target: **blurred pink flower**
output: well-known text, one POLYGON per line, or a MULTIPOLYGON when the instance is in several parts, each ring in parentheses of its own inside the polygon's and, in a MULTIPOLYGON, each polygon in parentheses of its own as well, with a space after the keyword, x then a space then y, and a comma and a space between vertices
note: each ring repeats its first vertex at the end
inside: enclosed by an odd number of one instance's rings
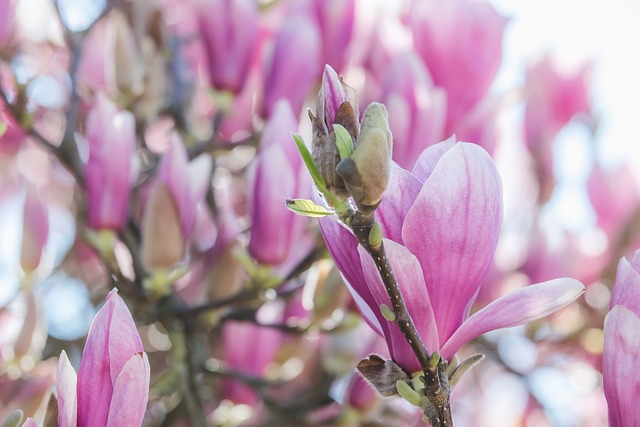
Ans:
POLYGON ((531 65, 527 71, 526 84, 525 135, 525 140, 530 150, 534 152, 539 150, 538 144, 545 144, 552 140, 559 131, 575 116, 579 114, 590 115, 591 107, 589 89, 590 66, 587 65, 576 71, 562 69, 551 56, 546 56, 539 61, 531 65))
POLYGON ((16 20, 15 9, 15 0, 0 0, 0 50, 9 42, 12 36, 12 32, 14 24, 16 20))
MULTIPOLYGON (((223 326, 223 343, 225 359, 231 371, 254 377, 263 377, 269 364, 273 361, 282 344, 284 337, 283 332, 275 328, 267 326, 262 326, 249 322, 227 321, 223 326)), ((254 388, 237 379, 226 378, 222 387, 222 394, 224 398, 229 399, 236 403, 245 404, 255 407, 259 403, 259 398, 254 388)), ((284 321, 283 305, 273 302, 265 305, 258 310, 256 317, 261 324, 278 324, 284 321)))
POLYGON ((393 152, 393 158, 402 168, 411 169, 424 149, 442 140, 446 115, 446 93, 440 88, 434 87, 428 72, 419 57, 414 52, 408 52, 397 56, 388 69, 382 83, 382 95, 380 101, 386 105, 389 115, 389 125, 394 139, 393 152))
POLYGON ((471 109, 486 93, 495 78, 502 60, 502 38, 507 19, 496 12, 492 5, 483 1, 459 0, 426 0, 413 2, 407 18, 410 27, 412 31, 415 48, 424 61, 436 85, 444 87, 447 92, 447 102, 448 112, 446 134, 452 133, 451 125, 467 111, 471 109))
POLYGON ((116 8, 105 16, 91 28, 84 43, 78 71, 78 83, 91 91, 107 93, 110 98, 115 99, 122 93, 130 95, 139 95, 144 87, 144 72, 141 52, 133 32, 124 14, 116 8))
POLYGON ((89 113, 86 126, 86 136, 89 146, 89 157, 85 168, 86 186, 88 205, 88 220, 89 226, 95 229, 110 229, 117 230, 123 227, 128 219, 129 197, 132 180, 132 163, 136 144, 135 127, 135 117, 128 111, 119 111, 116 105, 104 96, 99 94, 96 104, 89 113))
POLYGON ((309 198, 311 194, 311 182, 309 176, 290 134, 298 130, 298 123, 287 101, 281 100, 276 104, 273 113, 262 134, 259 152, 248 173, 249 195, 249 214, 252 220, 249 248, 251 254, 258 262, 275 265, 285 261, 296 252, 303 240, 302 235, 309 222, 307 218, 296 215, 288 210, 285 203, 286 197, 299 198, 309 198))
POLYGON ((203 200, 210 184, 210 177, 212 165, 210 156, 200 156, 190 162, 186 149, 178 134, 174 132, 171 134, 169 148, 161 158, 157 173, 157 182, 163 184, 168 189, 176 204, 180 218, 182 232, 185 240, 190 236, 195 224, 197 209, 197 204, 203 200))
POLYGON ((24 131, 9 112, 4 101, 0 99, 0 121, 5 127, 4 133, 0 132, 0 153, 11 155, 16 153, 22 142, 25 140, 26 136, 24 131))
POLYGON ((30 186, 27 189, 24 207, 23 224, 23 234, 21 246, 21 255, 20 260, 23 271, 28 274, 34 271, 40 263, 43 250, 48 238, 49 230, 49 221, 46 206, 34 188, 30 186))
POLYGON ((637 362, 640 357, 640 251, 638 251, 630 262, 625 258, 621 259, 618 267, 611 300, 611 311, 607 314, 604 324, 604 346, 602 366, 604 390, 609 410, 609 426, 614 427, 640 426, 640 407, 637 402, 640 397, 640 378, 637 374, 637 362))
POLYGON ((593 169, 589 178, 587 186, 589 198, 597 216, 598 226, 606 232, 610 239, 616 239, 625 229, 634 214, 640 206, 640 190, 631 172, 628 167, 622 166, 612 171, 605 171, 601 166, 596 164, 593 169))
MULTIPOLYGON (((411 173, 398 167, 393 169, 390 183, 376 212, 376 218, 382 227, 386 252, 403 294, 410 314, 429 352, 439 351, 449 361, 466 342, 488 331, 522 324, 547 315, 574 300, 584 291, 584 286, 574 279, 559 279, 518 290, 496 300, 471 316, 470 310, 485 276, 492 262, 500 231, 502 216, 502 193, 500 177, 489 155, 479 146, 450 139, 425 149, 411 173)), ((320 220, 322 232, 332 256, 348 283, 368 323, 386 339, 393 360, 409 372, 421 370, 418 361, 397 326, 384 318, 380 309, 381 304, 392 305, 374 263, 352 234, 332 217, 325 217, 320 220)))
POLYGON ((319 26, 322 44, 322 49, 321 64, 327 64, 338 70, 342 70, 347 62, 347 55, 349 45, 353 34, 355 15, 355 0, 312 0, 312 6, 319 26))
POLYGON ((215 88, 221 90, 229 90, 235 93, 239 92, 244 86, 258 43, 259 29, 258 12, 256 4, 253 0, 202 0, 199 4, 199 28, 204 45, 210 83, 215 88))
POLYGON ((60 427, 109 426, 141 426, 146 408, 149 390, 150 372, 149 362, 134 322, 126 305, 114 289, 108 295, 103 306, 95 316, 90 329, 77 376, 64 351, 59 358, 56 388, 58 403, 58 422, 60 427))
POLYGON ((265 117, 270 117, 278 100, 283 99, 288 100, 295 115, 299 114, 306 96, 319 76, 321 48, 320 34, 316 23, 303 14, 292 14, 285 19, 284 23, 276 36, 271 51, 264 57, 264 98, 262 104, 262 112, 265 117))

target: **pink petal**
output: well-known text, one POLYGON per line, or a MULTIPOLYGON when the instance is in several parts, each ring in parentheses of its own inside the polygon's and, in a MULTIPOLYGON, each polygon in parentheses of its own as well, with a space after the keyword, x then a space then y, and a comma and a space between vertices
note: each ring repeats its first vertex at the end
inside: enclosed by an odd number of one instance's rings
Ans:
POLYGON ((283 98, 289 101, 293 110, 296 115, 301 109, 305 98, 319 75, 319 67, 321 51, 320 35, 316 23, 304 16, 291 16, 285 20, 283 26, 276 36, 272 56, 266 65, 265 72, 263 112, 267 118, 271 115, 278 100, 283 98))
POLYGON ((40 263, 41 258, 49 233, 49 223, 46 205, 38 195, 35 188, 28 187, 25 200, 23 222, 23 235, 21 245, 20 261, 24 272, 29 273, 36 269, 40 263))
POLYGON ((624 256, 620 261, 618 265, 615 282, 613 289, 611 301, 611 307, 617 305, 621 305, 630 310, 638 316, 640 316, 640 251, 636 251, 634 257, 630 263, 624 256))
POLYGON ((330 216, 319 219, 320 228, 328 249, 336 265, 342 274, 353 297, 361 310, 365 320, 377 333, 384 334, 388 328, 387 322, 382 315, 376 302, 367 285, 362 268, 359 254, 357 241, 353 234, 338 222, 337 218, 330 216))
POLYGON ((604 346, 602 366, 603 378, 603 386, 609 409, 609 427, 619 427, 636 425, 640 419, 640 406, 637 401, 640 388, 640 377, 637 373, 637 363, 640 356, 640 318, 632 312, 622 306, 615 306, 606 316, 604 324, 604 346))
POLYGON ((446 152, 458 142, 455 134, 448 138, 448 139, 433 145, 425 149, 420 155, 416 161, 413 170, 413 174, 424 183, 430 175, 440 159, 444 154, 446 152))
POLYGON ((451 337, 442 348, 441 355, 445 358, 450 360, 463 345, 478 336, 489 331, 524 324, 548 315, 577 299, 585 290, 584 285, 575 279, 561 278, 530 286, 517 290, 494 301, 468 318, 451 337))
POLYGON ((376 211, 376 220, 380 223, 383 232, 383 236, 402 245, 402 225, 407 213, 420 192, 422 184, 415 176, 394 164, 391 170, 390 181, 380 203, 379 207, 376 211))
POLYGON ((23 427, 38 427, 37 424, 32 418, 28 417, 22 426, 23 427))
POLYGON ((132 356, 144 351, 142 343, 130 313, 124 302, 114 289, 109 293, 103 306, 96 315, 92 323, 88 336, 78 374, 78 424, 83 425, 92 424, 101 425, 106 424, 109 408, 109 403, 112 398, 113 385, 124 366, 132 356))
POLYGON ((141 425, 145 414, 148 398, 150 378, 150 366, 146 353, 139 353, 132 356, 126 363, 118 375, 114 383, 113 394, 110 404, 108 418, 106 427, 137 427, 141 425))
POLYGON ((71 365, 64 349, 59 358, 56 379, 56 392, 58 407, 58 423, 59 427, 76 427, 77 415, 77 392, 76 388, 77 382, 77 376, 75 371, 71 365))
MULTIPOLYGON (((384 239, 385 250, 410 315, 421 338, 430 353, 439 349, 438 332, 436 326, 433 311, 419 262, 405 247, 390 240, 384 239)), ((395 324, 388 324, 389 333, 385 337, 394 361, 410 373, 420 370, 420 366, 406 339, 395 324)), ((391 302, 380 275, 371 257, 361 245, 358 248, 367 284, 376 303, 372 310, 380 311, 380 305, 385 304, 391 308, 391 302)))
POLYGON ((418 259, 421 265, 435 314, 441 345, 450 337, 466 318, 483 280, 492 262, 499 236, 502 218, 502 199, 501 180, 491 158, 480 146, 467 143, 458 143, 444 153, 426 181, 418 197, 406 216, 402 234, 405 245, 418 259))

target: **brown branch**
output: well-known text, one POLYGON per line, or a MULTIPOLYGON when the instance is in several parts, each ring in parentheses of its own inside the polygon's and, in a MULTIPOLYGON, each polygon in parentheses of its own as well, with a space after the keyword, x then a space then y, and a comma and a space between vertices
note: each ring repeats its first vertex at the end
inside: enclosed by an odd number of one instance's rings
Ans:
POLYGON ((369 240, 370 233, 375 222, 373 214, 365 215, 357 211, 350 220, 350 226, 358 241, 372 258, 379 272, 391 302, 396 324, 411 347, 422 369, 424 375, 421 379, 425 386, 424 392, 432 406, 422 409, 433 427, 453 427, 450 407, 450 390, 448 378, 446 372, 447 362, 440 359, 436 366, 430 366, 430 356, 412 320, 382 243, 378 245, 372 245, 369 240))

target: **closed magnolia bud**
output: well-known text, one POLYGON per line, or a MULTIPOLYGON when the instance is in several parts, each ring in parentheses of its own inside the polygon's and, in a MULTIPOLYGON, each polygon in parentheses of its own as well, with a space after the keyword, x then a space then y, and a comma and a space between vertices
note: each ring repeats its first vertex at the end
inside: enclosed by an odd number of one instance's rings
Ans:
POLYGON ((390 176, 392 148, 392 136, 388 126, 386 109, 383 104, 373 103, 366 108, 362 123, 358 143, 352 156, 343 160, 338 164, 336 169, 359 210, 366 214, 373 212, 380 202, 382 196, 388 185, 390 176))
POLYGON ((119 91, 134 95, 138 95, 143 91, 144 72, 141 55, 133 33, 124 15, 117 11, 113 11, 114 39, 114 74, 116 86, 119 91))
POLYGON ((165 271, 169 270, 182 260, 185 248, 185 244, 181 228, 177 205, 167 187, 161 184, 156 184, 152 190, 146 207, 142 225, 143 229, 142 250, 142 258, 147 268, 152 271, 165 271))
POLYGON ((358 115, 359 109, 357 95, 354 89, 344 83, 334 70, 326 64, 323 74, 321 90, 318 94, 316 106, 316 115, 309 112, 313 130, 312 149, 312 155, 315 163, 329 191, 340 199, 345 199, 349 197, 349 193, 346 188, 340 175, 336 174, 336 167, 341 160, 336 143, 336 138, 333 128, 333 124, 340 124, 348 131, 354 141, 358 138, 358 115))

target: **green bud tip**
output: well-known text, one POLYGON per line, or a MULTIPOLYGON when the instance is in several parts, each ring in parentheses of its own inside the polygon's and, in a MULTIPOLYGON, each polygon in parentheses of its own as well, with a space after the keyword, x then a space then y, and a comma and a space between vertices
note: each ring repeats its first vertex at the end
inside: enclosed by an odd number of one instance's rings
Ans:
POLYGON ((383 317, 387 320, 391 322, 395 321, 396 319, 395 313, 393 311, 390 307, 385 304, 381 304, 380 307, 383 317))
POLYGON ((439 352, 438 353, 437 351, 433 353, 429 359, 429 363, 430 367, 434 367, 437 366, 441 358, 439 352))
POLYGON ((380 224, 376 221, 372 226, 370 230, 368 238, 369 242, 370 245, 374 247, 379 247, 382 243, 382 230, 380 224))

